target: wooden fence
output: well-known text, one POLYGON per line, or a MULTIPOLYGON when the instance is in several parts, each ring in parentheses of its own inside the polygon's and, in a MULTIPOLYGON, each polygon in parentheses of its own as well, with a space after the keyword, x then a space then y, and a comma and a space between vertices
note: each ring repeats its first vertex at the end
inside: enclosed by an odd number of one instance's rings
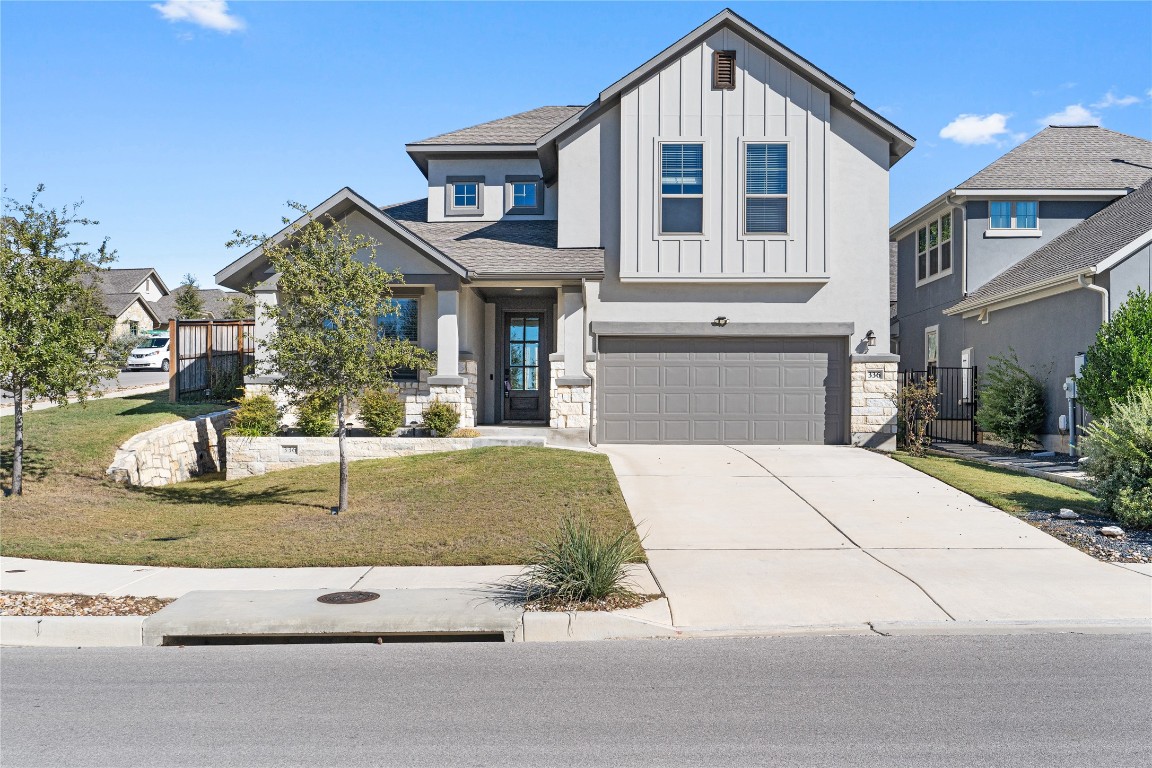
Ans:
POLYGON ((169 402, 176 402, 185 397, 231 397, 236 388, 242 386, 245 374, 251 373, 255 352, 254 320, 169 320, 170 347, 169 402))

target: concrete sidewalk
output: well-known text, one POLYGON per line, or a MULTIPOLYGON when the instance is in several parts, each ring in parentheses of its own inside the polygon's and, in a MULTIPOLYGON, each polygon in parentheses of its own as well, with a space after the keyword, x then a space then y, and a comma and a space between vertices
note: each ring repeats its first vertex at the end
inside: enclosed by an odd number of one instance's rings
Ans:
POLYGON ((628 504, 644 538, 651 569, 669 601, 675 627, 682 632, 751 632, 795 626, 861 626, 883 624, 1068 623, 1152 622, 1152 578, 1137 571, 1097 561, 1033 527, 883 455, 849 447, 800 446, 605 446, 628 504))

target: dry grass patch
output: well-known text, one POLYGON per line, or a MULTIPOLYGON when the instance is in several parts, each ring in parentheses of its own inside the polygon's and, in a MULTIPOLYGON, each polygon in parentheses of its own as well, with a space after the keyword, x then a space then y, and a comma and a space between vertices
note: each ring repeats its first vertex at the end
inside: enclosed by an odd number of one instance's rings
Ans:
POLYGON ((603 455, 539 448, 496 448, 351 463, 351 511, 335 517, 329 513, 337 498, 338 465, 316 466, 231 481, 207 477, 160 488, 128 488, 105 481, 103 473, 118 443, 135 433, 187 414, 163 413, 167 403, 135 403, 99 419, 71 420, 52 410, 28 414, 39 443, 36 474, 26 484, 24 498, 5 498, 0 523, 0 554, 33 558, 159 566, 252 567, 518 564, 532 554, 534 542, 551 537, 567 514, 582 513, 609 532, 632 524, 609 462, 603 455), (133 426, 125 427, 117 420, 131 414, 133 426))

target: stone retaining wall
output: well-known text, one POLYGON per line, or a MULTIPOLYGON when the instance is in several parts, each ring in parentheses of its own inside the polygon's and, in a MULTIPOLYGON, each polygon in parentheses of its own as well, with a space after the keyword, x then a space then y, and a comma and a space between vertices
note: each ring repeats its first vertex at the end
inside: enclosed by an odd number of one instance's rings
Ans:
MULTIPOLYGON (((338 438, 331 437, 279 437, 234 437, 229 440, 227 468, 227 480, 260 475, 273 471, 339 462, 338 438)), ((349 460, 379 459, 495 446, 528 446, 545 447, 544 438, 484 438, 346 437, 349 460)))
POLYGON ((195 476, 224 470, 226 458, 225 446, 221 434, 228 424, 231 414, 231 410, 212 413, 192 419, 169 424, 135 435, 119 447, 112 463, 105 473, 113 480, 135 486, 156 487, 187 480, 195 476))

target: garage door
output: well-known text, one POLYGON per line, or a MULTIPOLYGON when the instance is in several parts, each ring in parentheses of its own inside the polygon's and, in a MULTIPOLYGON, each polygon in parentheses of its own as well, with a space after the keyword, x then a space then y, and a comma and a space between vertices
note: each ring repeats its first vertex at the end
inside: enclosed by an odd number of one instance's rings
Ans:
POLYGON ((845 340, 828 338, 753 338, 731 339, 668 337, 600 337, 597 367, 599 440, 604 443, 835 444, 844 443, 846 387, 845 340))

